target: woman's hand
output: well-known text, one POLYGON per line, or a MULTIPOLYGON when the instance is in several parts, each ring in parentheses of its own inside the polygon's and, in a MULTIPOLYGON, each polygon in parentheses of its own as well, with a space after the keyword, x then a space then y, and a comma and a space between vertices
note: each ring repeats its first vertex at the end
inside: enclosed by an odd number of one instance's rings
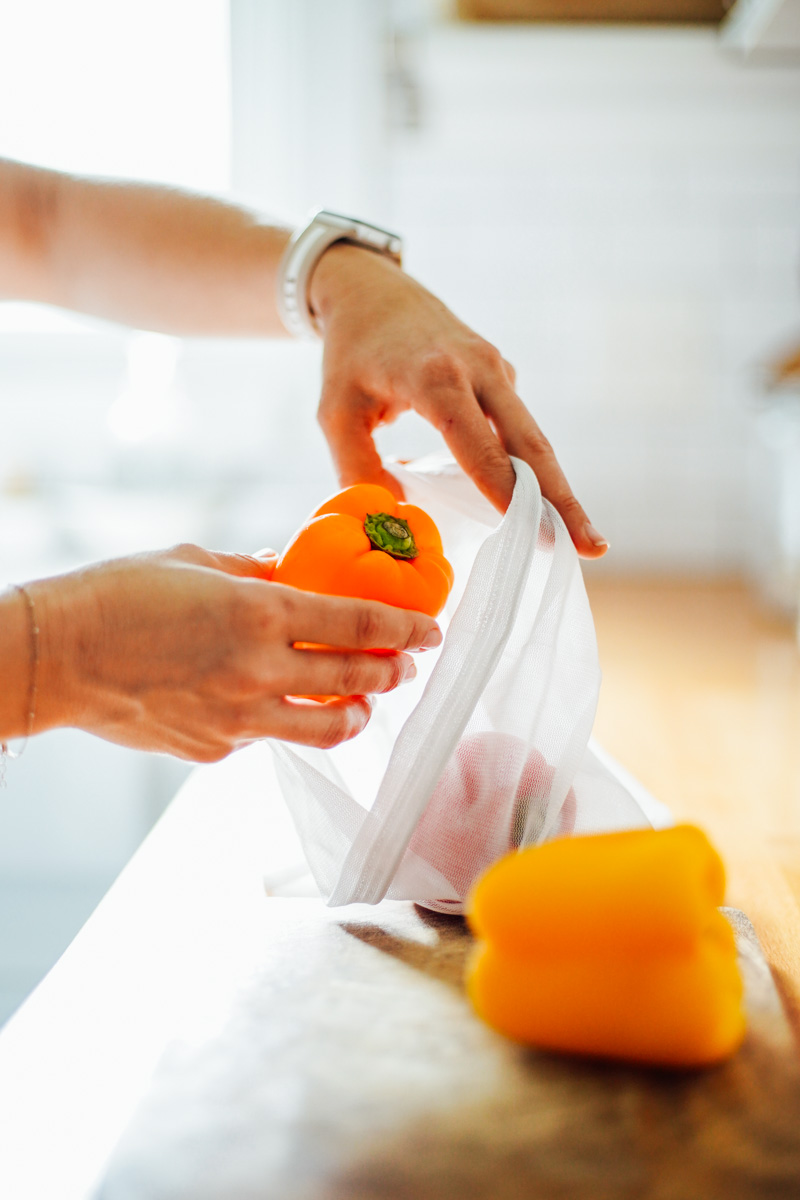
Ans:
POLYGON ((68 574, 26 585, 35 602, 41 640, 35 731, 73 725, 117 743, 197 761, 217 761, 245 743, 271 736, 326 748, 356 735, 367 723, 371 709, 368 694, 389 691, 416 672, 409 651, 437 645, 442 639, 435 621, 427 616, 373 602, 316 595, 268 582, 276 559, 269 551, 254 557, 212 553, 190 545, 110 561, 68 574), (292 698, 312 693, 338 697, 324 704, 292 698), (324 651, 295 649, 297 641, 344 648, 324 651), (378 648, 397 652, 379 656, 367 652, 378 648))
POLYGON ((381 483, 397 492, 397 481, 385 472, 372 439, 374 430, 409 409, 415 410, 439 430, 457 461, 498 509, 504 511, 511 497, 515 478, 509 454, 527 461, 536 473, 543 493, 561 515, 580 554, 590 558, 604 555, 608 544, 593 527, 573 494, 550 445, 514 389, 514 371, 495 348, 464 325, 442 303, 388 259, 369 250, 338 243, 324 253, 311 278, 310 300, 324 330, 324 381, 319 416, 343 485, 364 481, 381 483))

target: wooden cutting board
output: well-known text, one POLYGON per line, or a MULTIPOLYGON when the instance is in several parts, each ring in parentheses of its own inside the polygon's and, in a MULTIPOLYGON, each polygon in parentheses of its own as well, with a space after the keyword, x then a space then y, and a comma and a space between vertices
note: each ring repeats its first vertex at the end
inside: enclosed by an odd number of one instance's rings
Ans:
POLYGON ((736 930, 750 1022, 746 1043, 732 1062, 712 1070, 676 1074, 568 1059, 525 1050, 499 1037, 474 1017, 462 989, 464 966, 472 941, 462 921, 397 903, 330 911, 316 901, 271 899, 266 902, 261 943, 219 1028, 200 1039, 170 1045, 148 1093, 118 1146, 98 1195, 104 1200, 521 1200, 618 1200, 732 1200, 800 1196, 800 1077, 796 1047, 752 927, 743 913, 725 909, 736 930))

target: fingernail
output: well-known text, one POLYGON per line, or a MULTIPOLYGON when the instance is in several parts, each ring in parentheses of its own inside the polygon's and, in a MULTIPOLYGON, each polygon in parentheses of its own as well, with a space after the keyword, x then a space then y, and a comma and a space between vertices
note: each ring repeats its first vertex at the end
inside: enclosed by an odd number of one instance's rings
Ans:
POLYGON ((425 638, 421 643, 419 648, 422 650, 432 649, 438 647, 442 642, 442 633, 438 627, 433 627, 428 633, 425 638))
POLYGON ((404 664, 403 675, 402 673, 401 682, 406 682, 412 680, 417 674, 417 667, 413 660, 409 658, 404 664))
POLYGON ((587 522, 584 527, 586 535, 593 544, 597 546, 608 546, 607 540, 595 529, 591 523, 587 522))

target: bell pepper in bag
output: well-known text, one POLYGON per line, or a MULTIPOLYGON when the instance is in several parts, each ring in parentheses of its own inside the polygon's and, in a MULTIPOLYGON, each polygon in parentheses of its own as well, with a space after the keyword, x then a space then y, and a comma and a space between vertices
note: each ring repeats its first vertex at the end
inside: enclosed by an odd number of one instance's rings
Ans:
POLYGON ((717 907, 724 896, 724 867, 719 857, 700 829, 685 825, 657 831, 652 829, 558 839, 502 858, 483 875, 471 893, 467 916, 481 943, 469 970, 468 991, 477 1013, 496 1029, 517 1040, 543 1048, 673 1067, 694 1067, 718 1062, 736 1051, 746 1030, 733 930, 717 907))
MULTIPOLYGON (((546 802, 555 772, 537 749, 530 749, 522 739, 509 734, 489 730, 463 736, 439 779, 409 844, 412 851, 435 866, 461 896, 466 896, 471 884, 490 864, 520 845, 526 825, 532 823, 531 841, 549 813, 546 802)), ((571 788, 551 828, 551 835, 571 833, 575 823, 576 797, 571 788)))
POLYGON ((309 591, 381 601, 398 607, 420 611, 434 617, 442 610, 453 582, 453 570, 444 555, 438 529, 430 517, 418 507, 400 502, 383 486, 363 483, 348 487, 322 504, 284 550, 274 570, 273 581, 309 591))

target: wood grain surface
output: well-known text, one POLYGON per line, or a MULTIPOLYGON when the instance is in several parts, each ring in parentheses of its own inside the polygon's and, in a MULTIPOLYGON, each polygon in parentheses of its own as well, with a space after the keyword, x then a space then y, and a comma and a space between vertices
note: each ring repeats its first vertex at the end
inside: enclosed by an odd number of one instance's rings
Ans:
POLYGON ((746 1044, 730 1063, 708 1071, 671 1073, 563 1058, 529 1051, 496 1035, 475 1018, 465 998, 462 975, 472 941, 462 921, 389 901, 374 909, 328 910, 315 900, 269 900, 265 904, 263 959, 219 1036, 200 1045, 174 1044, 164 1058, 148 1095, 117 1149, 98 1197, 115 1200, 451 1200, 583 1197, 726 1200, 795 1195, 800 1177, 800 1075, 792 1048, 792 1037, 752 928, 742 914, 732 913, 747 989, 750 1029, 746 1044))
POLYGON ((800 1037, 800 651, 794 626, 761 609, 751 590, 740 580, 615 579, 595 577, 588 569, 588 590, 595 621, 603 676, 595 737, 674 812, 676 819, 693 821, 705 828, 722 854, 728 870, 728 903, 745 911, 753 922, 796 1033, 800 1037))

